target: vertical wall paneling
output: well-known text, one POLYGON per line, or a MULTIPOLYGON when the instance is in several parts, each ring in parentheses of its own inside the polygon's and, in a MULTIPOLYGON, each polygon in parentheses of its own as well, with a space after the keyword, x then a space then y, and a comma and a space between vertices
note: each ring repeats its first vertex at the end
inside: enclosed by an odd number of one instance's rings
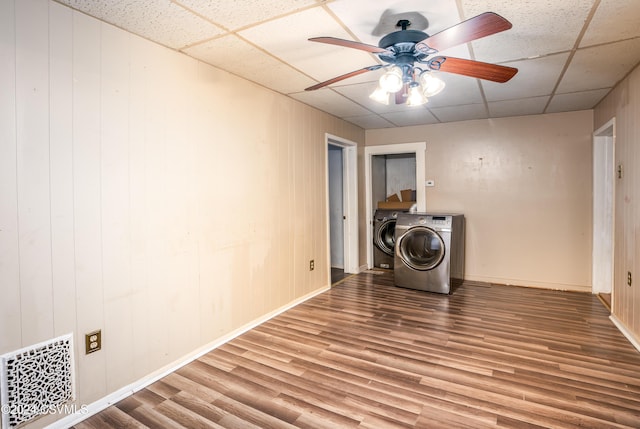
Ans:
MULTIPOLYGON (((321 145, 319 139, 325 136, 315 128, 315 120, 305 121, 305 128, 306 134, 304 139, 307 143, 305 146, 305 182, 307 187, 306 200, 306 209, 305 218, 308 222, 305 231, 324 231, 321 224, 317 222, 319 214, 323 215, 327 212, 322 211, 322 200, 318 194, 318 179, 316 173, 316 163, 323 165, 323 157, 317 157, 317 151, 321 145)), ((309 249, 309 259, 314 259, 315 263, 315 267, 314 271, 307 270, 308 278, 305 282, 306 288, 305 293, 308 293, 315 289, 317 285, 318 274, 325 270, 324 261, 324 255, 317 252, 315 234, 306 233, 304 237, 305 239, 305 248, 309 249)), ((306 109, 311 118, 319 118, 314 109, 306 109)))
POLYGON ((633 100, 632 107, 631 118, 634 118, 631 122, 634 126, 630 142, 632 149, 630 171, 629 186, 632 197, 632 205, 633 207, 629 224, 629 235, 633 237, 633 242, 629 249, 631 253, 630 258, 631 262, 629 268, 633 276, 633 282, 631 287, 633 294, 631 299, 632 315, 632 320, 630 323, 636 338, 640 343, 640 124, 637 122, 640 117, 640 68, 636 67, 634 74, 629 78, 630 86, 630 93, 633 100))
POLYGON ((625 224, 626 236, 629 242, 626 248, 627 256, 626 272, 623 273, 625 280, 625 286, 630 292, 629 301, 625 304, 629 309, 629 318, 627 323, 635 333, 635 337, 640 343, 640 175, 639 171, 640 167, 640 125, 638 121, 640 114, 640 68, 636 67, 634 73, 627 79, 629 99, 633 101, 628 104, 629 132, 627 141, 629 158, 624 161, 626 165, 626 187, 629 209, 625 224), (632 273, 632 285, 628 286, 626 282, 627 272, 632 273))
MULTIPOLYGON (((147 236, 148 222, 146 215, 146 184, 145 180, 147 165, 145 153, 145 98, 148 57, 149 52, 146 48, 149 42, 134 36, 129 36, 129 100, 127 112, 129 157, 128 164, 129 191, 128 196, 130 238, 131 300, 132 305, 131 322, 131 334, 133 338, 144 338, 151 330, 149 314, 151 310, 147 269, 148 248, 149 244, 145 237, 147 236)), ((131 369, 135 377, 141 377, 150 366, 149 341, 133 341, 130 351, 131 369)))
POLYGON ((196 257, 195 233, 193 234, 195 199, 193 183, 195 183, 194 158, 194 142, 193 123, 196 111, 193 106, 195 80, 197 76, 197 61, 171 52, 168 61, 166 90, 169 94, 166 104, 166 186, 165 190, 168 232, 170 236, 168 253, 171 266, 167 276, 172 317, 186 321, 181 325, 168 324, 169 339, 177 350, 189 350, 197 347, 200 336, 198 318, 192 316, 193 308, 198 308, 198 293, 197 274, 194 270, 194 261, 196 257))
POLYGON ((173 208, 169 206, 175 203, 168 192, 168 183, 170 179, 167 163, 167 138, 166 129, 169 118, 168 113, 171 109, 171 92, 166 90, 169 84, 167 77, 171 65, 168 52, 154 44, 145 44, 144 49, 148 51, 144 87, 144 158, 145 166, 144 171, 143 220, 145 224, 146 259, 147 290, 146 295, 149 306, 147 316, 148 332, 153 333, 147 342, 147 350, 150 365, 158 366, 175 352, 171 349, 169 327, 173 315, 171 306, 172 294, 169 273, 172 269, 172 261, 170 260, 171 236, 172 231, 169 222, 173 208))
POLYGON ((107 389, 112 390, 117 387, 133 381, 135 377, 129 354, 135 340, 133 334, 133 312, 131 270, 131 250, 129 154, 129 132, 130 54, 129 35, 110 26, 102 24, 100 29, 100 194, 102 245, 102 263, 104 298, 104 316, 103 335, 106 341, 103 348, 106 359, 107 389))
POLYGON ((307 225, 306 210, 306 196, 309 190, 306 186, 305 179, 305 171, 307 166, 304 163, 304 143, 306 118, 303 116, 307 109, 295 109, 292 119, 292 124, 301 124, 301 126, 293 127, 292 143, 294 176, 293 181, 294 191, 293 195, 294 207, 292 211, 294 220, 294 234, 293 238, 294 254, 293 260, 294 284, 293 296, 303 295, 305 283, 307 276, 310 252, 310 249, 305 248, 305 233, 307 225))
MULTIPOLYGON (((292 257, 289 244, 291 240, 291 226, 292 218, 291 214, 290 181, 290 153, 289 149, 290 143, 288 122, 291 103, 280 103, 276 108, 277 113, 274 132, 276 133, 276 146, 277 160, 274 166, 274 172, 277 176, 276 187, 276 195, 277 207, 275 225, 276 245, 278 249, 276 261, 277 271, 276 279, 284 284, 291 285, 291 271, 288 264, 292 257)), ((274 291, 275 306, 277 307, 287 302, 287 289, 277 287, 274 291)))
POLYGON ((51 238, 52 272, 54 324, 56 336, 75 331, 76 324, 76 306, 74 234, 73 199, 73 84, 72 78, 73 44, 73 15, 71 10, 53 1, 49 6, 49 37, 50 41, 49 68, 50 107, 49 112, 50 134, 51 238))
MULTIPOLYGON (((78 336, 83 339, 85 334, 97 329, 104 329, 104 301, 102 256, 101 169, 101 104, 100 100, 101 78, 101 34, 99 21, 80 13, 73 13, 73 153, 75 256, 78 336)), ((106 357, 104 353, 84 354, 83 341, 77 341, 79 377, 83 382, 79 386, 80 396, 90 402, 106 394, 106 376, 104 368, 106 357)), ((106 331, 102 342, 106 346, 110 338, 106 331)))
POLYGON ((22 339, 24 345, 33 344, 53 337, 51 242, 49 145, 49 107, 48 50, 49 46, 48 27, 48 3, 34 0, 16 2, 16 99, 18 210, 19 223, 22 339))
MULTIPOLYGON (((267 309, 278 308, 278 284, 283 281, 280 268, 281 258, 281 244, 279 240, 280 218, 283 209, 279 189, 279 183, 281 174, 278 169, 281 162, 282 151, 276 127, 265 127, 268 131, 266 146, 266 150, 269 155, 269 162, 264 168, 269 179, 268 188, 268 195, 265 201, 265 205, 268 209, 270 214, 268 224, 265 224, 266 242, 270 246, 268 257, 265 261, 266 301, 267 309)), ((269 94, 269 108, 267 122, 271 124, 278 124, 280 113, 278 106, 278 97, 274 94, 269 94)))
POLYGON ((623 177, 615 179, 615 230, 613 304, 612 314, 636 341, 640 343, 640 259, 640 208, 640 176, 638 172, 640 164, 640 125, 637 120, 640 110, 640 67, 636 67, 595 109, 595 127, 601 126, 613 117, 616 121, 615 167, 622 165, 623 177), (632 274, 632 283, 630 287, 627 283, 628 272, 632 274))
POLYGON ((0 102, 0 282, 3 291, 0 303, 0 353, 16 350, 22 347, 22 323, 20 313, 20 285, 18 241, 18 226, 16 144, 16 108, 15 13, 13 0, 0 1, 0 40, 7 42, 0 44, 0 102))
MULTIPOLYGON (((78 404, 88 404, 137 382, 235 331, 327 285, 326 267, 323 152, 325 133, 363 141, 365 131, 281 95, 72 10, 56 2, 43 0, 0 1, 0 280, 3 292, 0 302, 0 352, 10 351, 64 332, 75 332, 78 404), (84 334, 102 329, 102 351, 85 355, 84 334), (308 260, 315 258, 316 270, 309 273, 308 260)), ((48 416, 48 423, 62 416, 48 416)))
POLYGON ((229 329, 230 322, 226 324, 219 322, 223 320, 230 321, 230 314, 222 313, 230 308, 221 304, 227 301, 230 290, 222 287, 222 279, 217 279, 216 275, 220 262, 216 256, 214 245, 216 230, 223 219, 227 208, 223 206, 216 210, 215 192, 220 186, 212 176, 219 170, 219 165, 224 163, 223 157, 216 157, 214 121, 208 121, 204 119, 215 117, 207 100, 215 96, 216 86, 216 73, 200 62, 197 66, 195 106, 198 120, 195 127, 195 149, 196 163, 195 167, 196 217, 196 226, 200 232, 197 236, 197 253, 199 272, 199 318, 202 340, 211 340, 229 329))
POLYGON ((638 118, 640 118, 640 70, 637 66, 633 76, 630 80, 630 92, 633 99, 631 118, 634 118, 632 122, 634 124, 633 133, 631 141, 632 147, 632 152, 631 159, 633 160, 630 166, 632 175, 629 179, 630 192, 632 196, 633 206, 629 230, 633 232, 633 243, 631 246, 631 261, 630 268, 635 282, 629 287, 633 290, 633 295, 631 301, 633 319, 630 324, 636 337, 640 343, 640 124, 638 124, 638 118))

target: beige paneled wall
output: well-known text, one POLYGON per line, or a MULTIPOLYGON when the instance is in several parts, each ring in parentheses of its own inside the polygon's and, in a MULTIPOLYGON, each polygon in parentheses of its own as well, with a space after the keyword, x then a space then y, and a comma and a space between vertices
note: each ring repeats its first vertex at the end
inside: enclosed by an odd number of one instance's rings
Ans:
POLYGON ((466 217, 466 255, 465 278, 474 280, 549 288, 591 291, 591 223, 592 164, 591 135, 593 128, 592 111, 484 120, 391 129, 370 130, 366 131, 366 145, 377 145, 426 141, 426 179, 435 181, 435 187, 426 187, 427 211, 463 212, 466 217))
POLYGON ((615 118, 615 166, 622 165, 623 177, 614 181, 615 193, 614 283, 612 294, 612 313, 634 337, 640 345, 640 68, 636 67, 634 71, 621 82, 595 109, 595 130, 607 123, 610 119, 615 118), (631 287, 627 285, 627 275, 630 271, 632 279, 631 287))
POLYGON ((363 143, 363 130, 297 102, 54 3, 41 0, 0 1, 0 288, 0 354, 74 331, 80 405, 90 403, 287 304, 328 286, 325 133, 363 143), (83 350, 84 334, 96 329, 103 329, 103 351, 87 356, 83 350), (315 259, 315 271, 309 272, 308 259, 315 259))

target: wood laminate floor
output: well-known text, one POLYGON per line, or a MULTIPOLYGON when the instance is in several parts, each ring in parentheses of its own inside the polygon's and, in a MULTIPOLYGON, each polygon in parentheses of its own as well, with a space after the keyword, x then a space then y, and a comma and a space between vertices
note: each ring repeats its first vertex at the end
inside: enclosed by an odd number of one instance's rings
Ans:
POLYGON ((365 273, 349 277, 328 291, 268 321, 113 406, 75 426, 79 429, 122 427, 215 428, 533 428, 640 428, 640 355, 610 322, 608 312, 595 295, 474 283, 465 283, 450 296, 393 287, 393 273, 365 273))
POLYGON ((336 268, 332 267, 331 270, 331 283, 334 284, 342 280, 349 275, 344 272, 344 269, 336 268))

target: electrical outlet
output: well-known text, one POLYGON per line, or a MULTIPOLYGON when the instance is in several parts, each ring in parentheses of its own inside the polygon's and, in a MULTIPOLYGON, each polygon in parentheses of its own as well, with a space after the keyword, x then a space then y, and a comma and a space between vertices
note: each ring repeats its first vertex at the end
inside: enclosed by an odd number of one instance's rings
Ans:
POLYGON ((630 286, 632 285, 632 275, 630 271, 628 271, 627 276, 627 285, 630 286))
POLYGON ((85 335, 85 350, 86 354, 93 353, 101 349, 101 330, 97 330, 92 332, 85 335))
POLYGON ((310 260, 309 265, 309 270, 312 271, 314 270, 315 266, 314 260, 312 260, 314 259, 310 260))

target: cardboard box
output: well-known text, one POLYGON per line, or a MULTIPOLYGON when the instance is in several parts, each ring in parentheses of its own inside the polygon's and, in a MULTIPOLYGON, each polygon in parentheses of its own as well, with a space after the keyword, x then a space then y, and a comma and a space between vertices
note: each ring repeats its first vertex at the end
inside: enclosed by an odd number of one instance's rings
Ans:
POLYGON ((393 194, 389 196, 386 199, 387 202, 399 202, 401 201, 397 194, 393 194))
POLYGON ((412 196, 414 191, 410 189, 405 189, 407 190, 402 190, 400 191, 401 195, 401 201, 405 202, 406 201, 412 201, 416 198, 412 196))

